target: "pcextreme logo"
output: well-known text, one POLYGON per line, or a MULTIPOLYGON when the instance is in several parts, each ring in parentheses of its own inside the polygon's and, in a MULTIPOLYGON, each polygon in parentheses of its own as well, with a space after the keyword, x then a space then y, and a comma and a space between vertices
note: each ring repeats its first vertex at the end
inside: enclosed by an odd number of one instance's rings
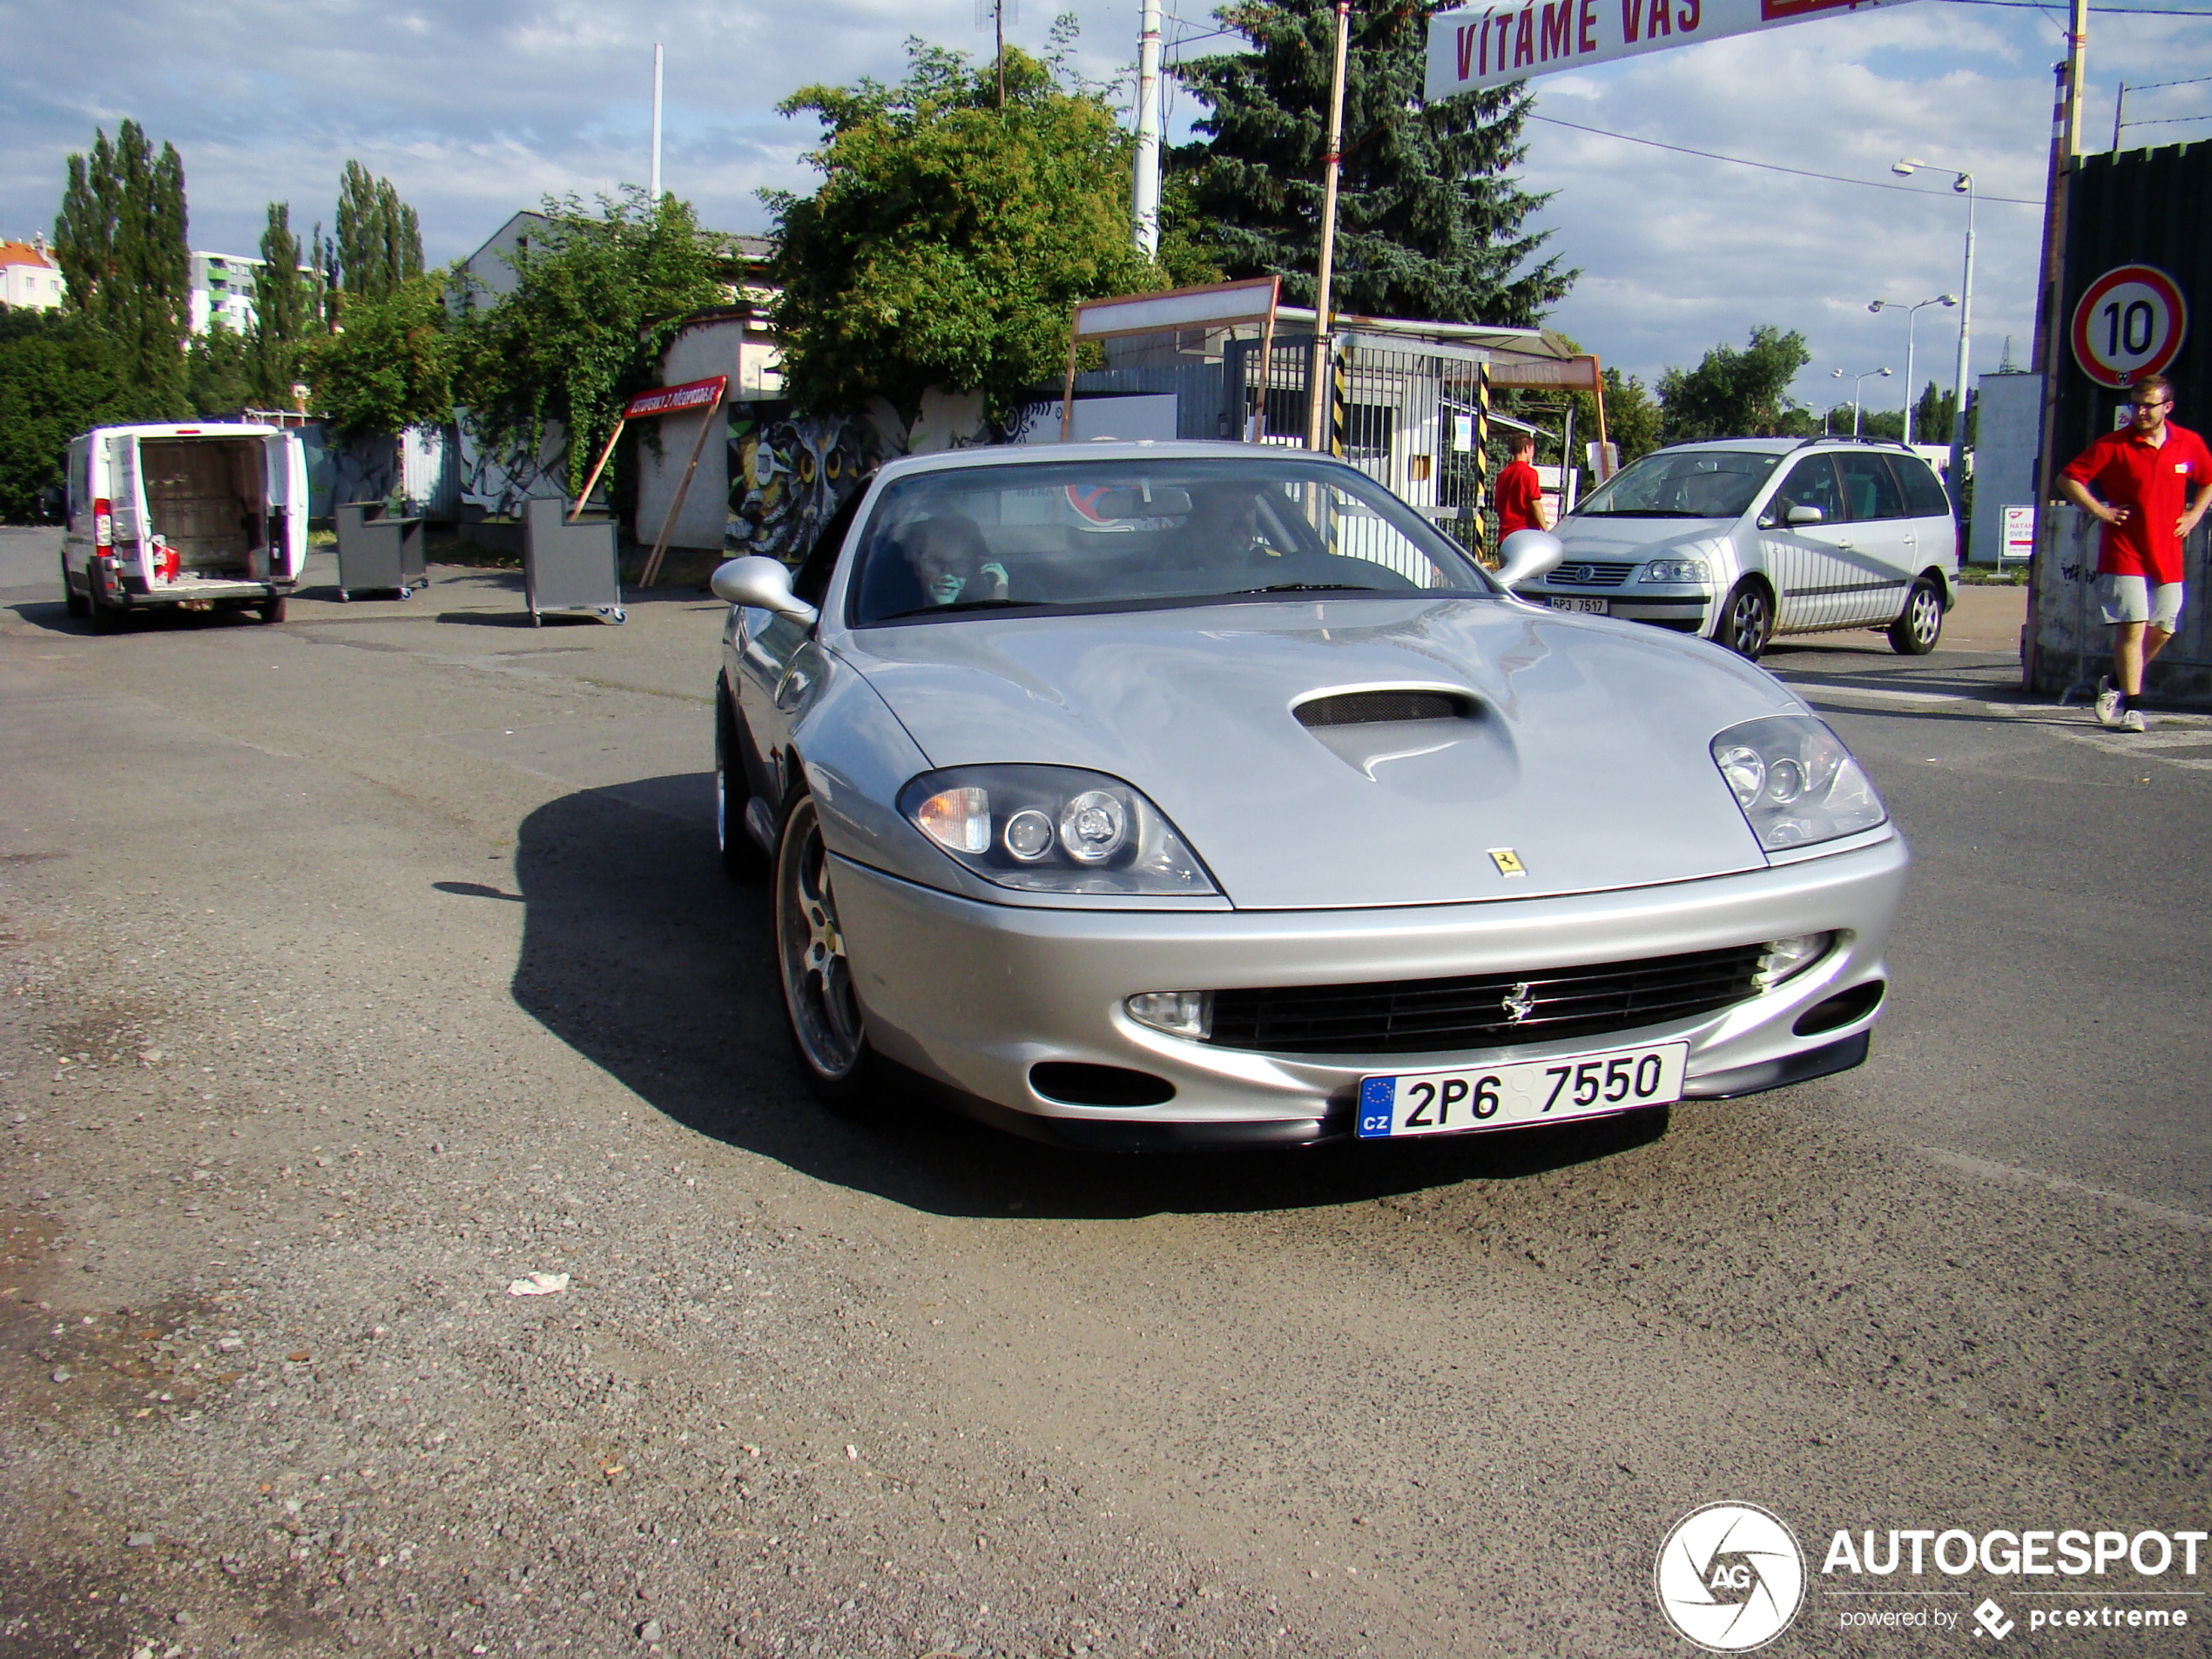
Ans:
POLYGON ((1740 1653, 1764 1647, 1788 1629, 1803 1604, 1805 1585, 1805 1560, 1791 1530, 1774 1514, 1752 1504, 1718 1502, 1698 1507, 1675 1523, 1661 1547, 1654 1575, 1658 1603, 1669 1622, 1683 1638, 1708 1652, 1740 1653))

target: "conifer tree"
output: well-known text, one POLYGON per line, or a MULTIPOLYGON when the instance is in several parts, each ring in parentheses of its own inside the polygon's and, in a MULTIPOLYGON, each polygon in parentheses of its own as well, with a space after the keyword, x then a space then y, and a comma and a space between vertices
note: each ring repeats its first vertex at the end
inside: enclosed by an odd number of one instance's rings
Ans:
POLYGON ((273 203, 267 205, 267 222, 260 241, 260 265, 254 275, 255 322, 248 339, 248 373, 254 397, 266 406, 291 408, 300 346, 315 321, 315 304, 310 277, 300 269, 302 246, 290 230, 288 204, 273 203))
MULTIPOLYGON (((1533 326, 1579 274, 1538 255, 1548 235, 1524 226, 1547 197, 1521 189, 1509 175, 1526 153, 1520 134, 1530 100, 1521 84, 1426 103, 1421 94, 1428 18, 1445 0, 1356 0, 1351 17, 1333 300, 1336 308, 1359 314, 1516 326, 1533 326)), ((1167 195, 1187 215, 1179 228, 1235 277, 1282 275, 1285 300, 1311 306, 1314 296, 1335 20, 1331 0, 1241 0, 1216 14, 1249 42, 1252 50, 1186 61, 1176 73, 1208 111, 1194 125, 1205 137, 1172 153, 1180 187, 1167 195)))
POLYGON ((390 179, 373 178, 358 161, 348 160, 344 169, 335 224, 335 246, 338 284, 349 298, 384 299, 401 284, 422 274, 425 270, 416 210, 401 201, 390 179))
POLYGON ((190 325, 189 260, 184 171, 174 145, 165 143, 157 157, 145 133, 133 120, 123 121, 112 145, 100 131, 90 158, 72 154, 67 160, 67 187, 55 227, 55 251, 67 285, 67 303, 112 336, 122 348, 151 410, 182 410, 185 396, 184 347, 190 325))

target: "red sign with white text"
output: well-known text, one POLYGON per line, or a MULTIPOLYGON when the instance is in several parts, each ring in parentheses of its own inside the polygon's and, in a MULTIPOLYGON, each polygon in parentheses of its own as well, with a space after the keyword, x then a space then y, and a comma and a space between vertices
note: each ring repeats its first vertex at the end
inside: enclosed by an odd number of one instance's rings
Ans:
POLYGON ((624 420, 661 415, 701 408, 712 408, 720 403, 727 387, 727 375, 660 388, 634 395, 624 407, 624 420))

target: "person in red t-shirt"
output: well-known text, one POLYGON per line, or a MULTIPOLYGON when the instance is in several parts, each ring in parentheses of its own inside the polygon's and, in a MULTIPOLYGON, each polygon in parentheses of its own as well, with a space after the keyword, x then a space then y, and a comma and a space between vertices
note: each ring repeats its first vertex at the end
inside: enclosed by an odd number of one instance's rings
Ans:
POLYGON ((2100 438, 2060 472, 2058 491, 2103 523, 2098 569, 2104 619, 2114 627, 2114 677, 2106 678, 2096 702, 2099 723, 2117 729, 2141 732, 2145 722, 2134 705, 2141 694, 2144 669, 2174 636, 2183 599, 2182 543, 2212 504, 2212 455, 2198 435, 2168 420, 2174 401, 2169 381, 2154 374, 2135 381, 2130 425, 2100 438))
POLYGON ((1516 433, 1512 441, 1512 460, 1501 472, 1494 488, 1494 497, 1498 517, 1500 544, 1510 535, 1521 529, 1548 528, 1541 521, 1541 482, 1533 462, 1534 439, 1531 433, 1516 433))

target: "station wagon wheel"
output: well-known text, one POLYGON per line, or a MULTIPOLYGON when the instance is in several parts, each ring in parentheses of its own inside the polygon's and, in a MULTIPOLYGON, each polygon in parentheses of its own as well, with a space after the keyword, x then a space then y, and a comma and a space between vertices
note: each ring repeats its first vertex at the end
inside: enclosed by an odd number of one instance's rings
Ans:
POLYGON ((779 844, 775 880, 775 941, 789 1029, 814 1091, 833 1107, 857 1107, 873 1090, 877 1069, 853 988, 851 967, 835 902, 831 866, 812 796, 801 792, 786 813, 779 844))
POLYGON ((1746 578, 1733 590, 1726 600, 1716 636, 1718 643, 1749 660, 1757 660, 1767 644, 1773 624, 1772 604, 1763 583, 1746 578))
POLYGON ((1945 616, 1944 598, 1936 584, 1925 575, 1915 581, 1906 597, 1903 610, 1887 631, 1892 649, 1899 654, 1925 655, 1932 650, 1939 639, 1945 616))

